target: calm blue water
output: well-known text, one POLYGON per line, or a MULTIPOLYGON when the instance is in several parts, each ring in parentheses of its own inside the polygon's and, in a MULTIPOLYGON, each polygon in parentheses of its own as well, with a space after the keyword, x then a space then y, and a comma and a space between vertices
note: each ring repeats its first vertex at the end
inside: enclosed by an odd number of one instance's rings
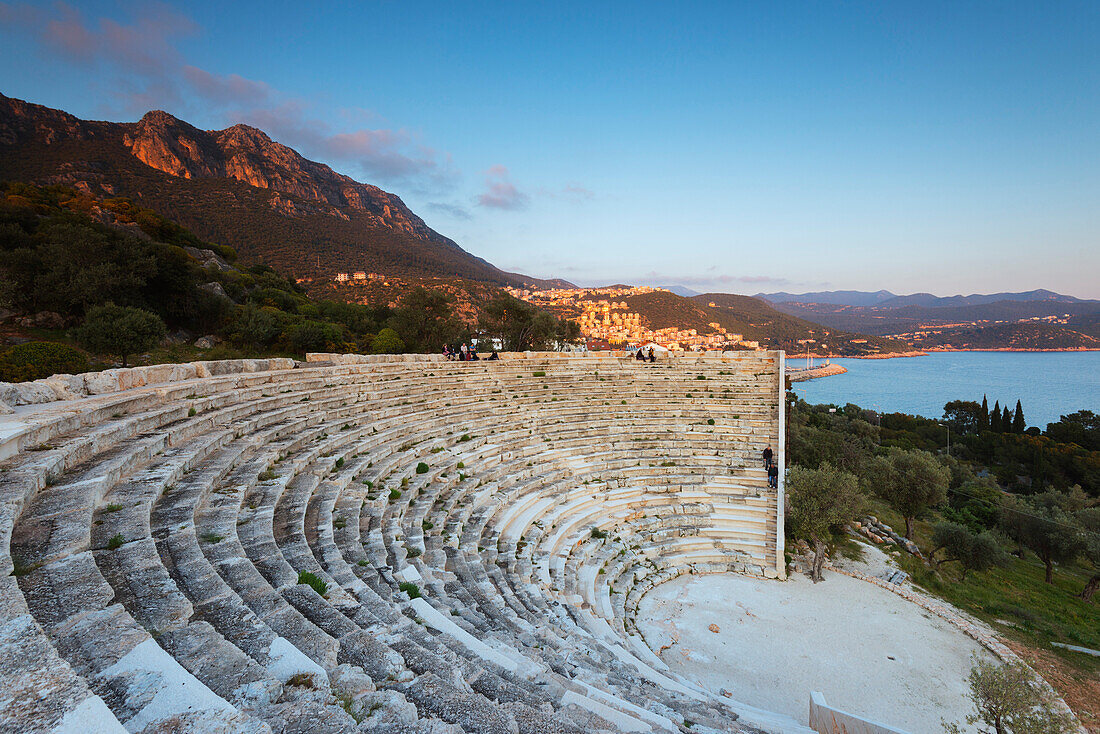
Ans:
MULTIPOLYGON (((985 393, 991 408, 996 400, 1012 409, 1020 398, 1028 425, 1042 428, 1062 415, 1084 409, 1100 412, 1100 352, 955 352, 931 354, 921 357, 878 360, 832 359, 849 370, 846 374, 793 384, 795 392, 810 403, 855 404, 882 412, 901 412, 935 418, 942 417, 944 403, 957 399, 980 401, 985 393)), ((804 359, 787 359, 791 367, 805 366, 804 359)))

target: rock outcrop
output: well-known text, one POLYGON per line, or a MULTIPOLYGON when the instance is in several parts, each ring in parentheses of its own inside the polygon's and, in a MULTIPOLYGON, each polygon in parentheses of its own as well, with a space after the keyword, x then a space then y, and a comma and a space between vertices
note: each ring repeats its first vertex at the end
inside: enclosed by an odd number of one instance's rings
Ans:
POLYGON ((0 179, 44 185, 65 185, 92 196, 126 197, 175 221, 206 241, 231 246, 248 262, 262 262, 313 282, 329 283, 336 272, 364 271, 409 278, 458 278, 496 285, 541 285, 561 284, 504 272, 430 228, 397 195, 333 171, 329 166, 310 160, 256 128, 238 124, 223 130, 203 131, 163 111, 152 111, 133 124, 82 120, 68 113, 0 95, 0 179))

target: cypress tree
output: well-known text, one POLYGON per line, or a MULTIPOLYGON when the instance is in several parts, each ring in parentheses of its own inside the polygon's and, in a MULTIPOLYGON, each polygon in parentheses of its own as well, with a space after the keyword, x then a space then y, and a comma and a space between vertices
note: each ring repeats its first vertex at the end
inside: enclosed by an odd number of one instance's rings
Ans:
POLYGON ((990 419, 987 396, 983 395, 983 399, 981 405, 981 409, 978 415, 978 420, 977 431, 979 434, 983 431, 990 430, 990 419))
POLYGON ((990 413, 990 430, 997 433, 1002 432, 1002 416, 999 401, 995 401, 994 407, 990 413))
POLYGON ((1022 434, 1026 427, 1026 423, 1024 417, 1020 400, 1018 400, 1015 409, 1015 411, 1012 423, 1012 431, 1018 434, 1022 434))
POLYGON ((1013 431, 1013 417, 1007 405, 1003 409, 1003 413, 1001 421, 1001 431, 1007 433, 1013 431))

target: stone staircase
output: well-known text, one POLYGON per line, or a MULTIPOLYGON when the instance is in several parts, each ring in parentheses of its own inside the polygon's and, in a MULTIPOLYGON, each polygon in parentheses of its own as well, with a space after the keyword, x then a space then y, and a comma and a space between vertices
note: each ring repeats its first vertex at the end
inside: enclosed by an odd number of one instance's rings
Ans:
POLYGON ((681 573, 738 572, 775 577, 782 574, 780 492, 768 488, 758 457, 764 445, 781 446, 782 357, 780 353, 698 354, 648 365, 606 356, 507 355, 499 362, 453 363, 430 356, 311 355, 306 363, 246 360, 60 377, 0 390, 12 410, 0 423, 0 688, 0 731, 388 732, 538 734, 602 731, 809 731, 793 720, 759 711, 699 688, 673 674, 636 634, 633 617, 646 590, 681 573))

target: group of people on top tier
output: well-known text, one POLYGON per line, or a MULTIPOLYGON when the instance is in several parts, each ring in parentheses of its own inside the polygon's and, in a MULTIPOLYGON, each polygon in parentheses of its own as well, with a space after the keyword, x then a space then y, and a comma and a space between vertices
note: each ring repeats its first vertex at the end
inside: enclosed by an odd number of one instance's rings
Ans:
POLYGON ((762 452, 762 456, 764 467, 767 471, 768 481, 769 488, 778 488, 778 482, 779 468, 777 463, 774 459, 774 452, 769 444, 762 452))
POLYGON ((636 349, 635 358, 638 361, 656 362, 656 356, 653 347, 649 347, 648 351, 642 348, 636 349))
MULTIPOLYGON (((481 359, 475 349, 463 343, 457 349, 453 349, 448 345, 444 345, 442 352, 445 358, 450 361, 478 361, 481 359)), ((499 355, 494 347, 487 359, 489 361, 494 361, 499 360, 499 355)))

